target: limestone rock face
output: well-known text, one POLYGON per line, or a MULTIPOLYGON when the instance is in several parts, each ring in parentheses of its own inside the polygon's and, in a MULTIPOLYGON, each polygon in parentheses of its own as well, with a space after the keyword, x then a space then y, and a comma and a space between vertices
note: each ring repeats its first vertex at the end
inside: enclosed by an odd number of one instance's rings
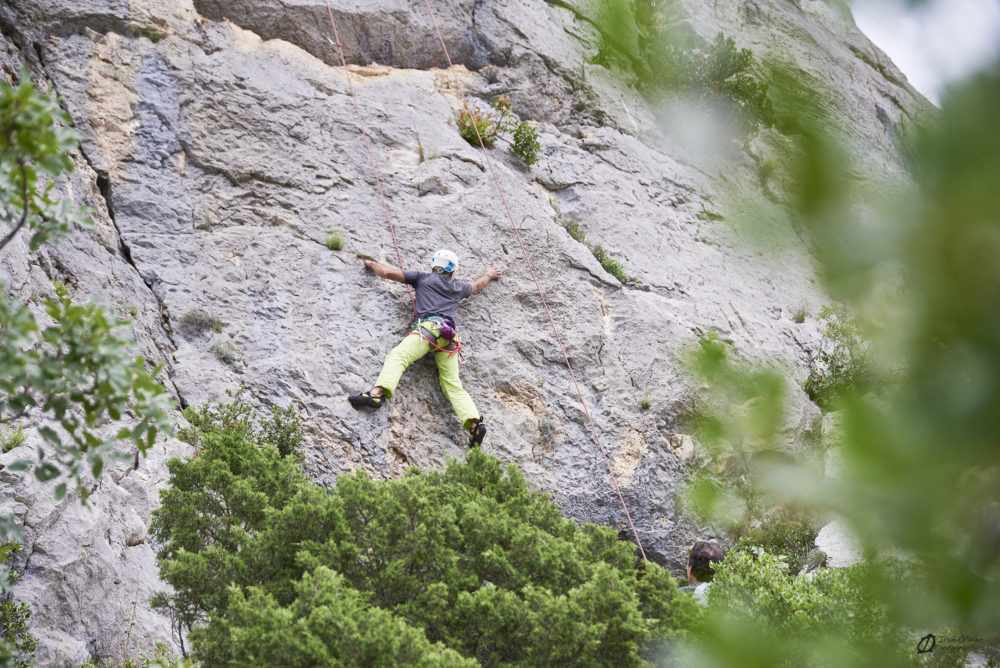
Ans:
MULTIPOLYGON (((415 363, 387 408, 373 414, 352 411, 344 396, 368 388, 412 315, 407 290, 363 270, 364 256, 399 264, 348 86, 354 86, 405 267, 425 270, 435 248, 450 247, 460 256, 459 280, 473 280, 487 264, 502 267, 504 277, 465 303, 459 315, 466 355, 461 374, 489 428, 485 450, 517 465, 572 518, 625 528, 625 518, 585 413, 591 416, 649 558, 679 568, 699 530, 680 518, 675 499, 695 446, 677 433, 696 389, 684 370, 683 352, 705 332, 715 332, 747 356, 775 359, 801 379, 820 332, 814 318, 796 324, 795 311, 816 312, 823 303, 809 255, 785 209, 760 187, 754 153, 767 142, 729 149, 724 170, 704 169, 662 133, 644 99, 594 60, 599 21, 583 3, 501 0, 430 3, 456 68, 449 71, 424 3, 383 0, 329 3, 349 67, 339 67, 325 0, 9 0, 0 7, 0 65, 8 79, 25 63, 39 80, 50 81, 85 138, 77 169, 62 191, 93 208, 96 226, 30 255, 23 239, 0 255, 0 281, 35 307, 60 279, 81 299, 96 298, 135 320, 138 346, 151 361, 167 363, 164 379, 183 406, 221 400, 241 385, 259 406, 294 405, 307 428, 305 469, 325 486, 357 467, 387 478, 463 455, 466 437, 438 388, 432 360, 415 363), (541 146, 538 164, 526 169, 502 142, 485 156, 460 138, 454 122, 463 94, 480 103, 507 94, 522 117, 537 122, 541 146), (637 279, 623 286, 563 225, 573 220, 637 279), (198 308, 223 322, 222 332, 186 332, 180 318, 198 308), (576 375, 571 378, 539 297, 534 272, 576 375), (332 229, 343 234, 344 250, 331 251, 324 242, 332 229), (753 244, 738 224, 752 215, 757 224, 753 244), (508 218, 492 175, 494 171, 511 212, 508 218), (212 350, 230 345, 228 362, 212 350)), ((26 527, 27 567, 15 595, 31 603, 41 665, 78 665, 85 656, 117 656, 171 642, 169 622, 148 609, 148 595, 162 588, 145 528, 166 474, 165 459, 186 453, 182 444, 167 440, 145 459, 95 483, 90 511, 71 501, 55 504, 44 489, 4 476, 4 511, 17 513, 26 527)), ((904 174, 895 136, 901 119, 927 105, 849 19, 819 0, 724 3, 683 0, 688 22, 708 39, 721 29, 743 46, 792 58, 831 95, 831 112, 849 128, 862 159, 890 174, 904 174)), ((819 412, 800 394, 786 420, 789 435, 815 426, 819 412)))

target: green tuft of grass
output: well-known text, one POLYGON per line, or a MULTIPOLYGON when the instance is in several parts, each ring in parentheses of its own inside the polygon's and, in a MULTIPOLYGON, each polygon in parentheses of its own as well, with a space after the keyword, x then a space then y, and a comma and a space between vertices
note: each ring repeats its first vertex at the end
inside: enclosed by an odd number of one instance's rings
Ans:
POLYGON ((324 243, 328 249, 336 251, 342 250, 345 244, 345 238, 343 230, 336 228, 328 228, 324 230, 325 236, 324 243))
POLYGON ((652 404, 652 400, 651 396, 647 392, 638 399, 638 404, 640 409, 644 411, 649 409, 652 404))
POLYGON ((167 36, 167 32, 151 26, 145 26, 134 24, 128 26, 127 32, 130 37, 137 38, 145 37, 155 44, 162 40, 167 36))
POLYGON ((182 315, 179 321, 179 328, 184 333, 189 333, 200 334, 210 330, 220 334, 223 330, 224 324, 220 319, 213 315, 202 309, 197 308, 189 311, 182 315))
POLYGON ((624 284, 629 282, 629 278, 625 272, 625 267, 620 261, 610 256, 604 248, 599 244, 595 244, 590 247, 593 254, 607 272, 624 284))
POLYGON ((580 223, 572 219, 565 219, 562 224, 572 238, 581 243, 586 243, 586 232, 580 223))
POLYGON ((4 454, 23 444, 27 439, 27 434, 21 425, 19 425, 9 427, 5 425, 0 425, 0 449, 4 454))
POLYGON ((216 358, 228 366, 237 373, 242 373, 246 363, 239 349, 233 343, 226 341, 217 341, 213 344, 211 349, 216 358))

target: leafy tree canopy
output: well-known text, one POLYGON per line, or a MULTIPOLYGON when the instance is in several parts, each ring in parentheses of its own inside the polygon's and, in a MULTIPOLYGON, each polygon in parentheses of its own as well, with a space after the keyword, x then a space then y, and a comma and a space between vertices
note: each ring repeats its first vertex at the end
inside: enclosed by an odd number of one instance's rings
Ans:
POLYGON ((689 597, 679 592, 671 574, 652 563, 638 579, 633 546, 609 528, 569 521, 547 497, 531 489, 520 471, 476 450, 437 473, 412 470, 399 480, 373 480, 363 472, 341 476, 334 490, 323 489, 301 475, 294 457, 283 457, 267 435, 274 429, 232 416, 245 415, 238 399, 232 404, 190 413, 196 428, 184 434, 200 449, 194 458, 170 461, 171 485, 164 492, 151 529, 160 543, 161 575, 176 591, 157 600, 189 629, 196 658, 206 665, 245 665, 275 656, 295 657, 290 665, 340 664, 346 656, 372 656, 373 665, 413 664, 462 665, 470 658, 484 665, 642 665, 667 643, 695 625, 698 613, 689 597), (335 618, 342 619, 336 632, 329 627, 335 618))

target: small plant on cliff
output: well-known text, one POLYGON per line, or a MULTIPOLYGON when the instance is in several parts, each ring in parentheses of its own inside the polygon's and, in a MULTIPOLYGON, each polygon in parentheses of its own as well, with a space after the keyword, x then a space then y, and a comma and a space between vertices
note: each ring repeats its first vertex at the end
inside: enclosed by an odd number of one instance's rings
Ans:
POLYGON ((457 120, 460 134, 471 146, 479 146, 480 140, 488 149, 494 145, 499 132, 498 125, 489 112, 485 112, 474 106, 460 111, 457 120))
POLYGON ((563 214, 555 200, 550 199, 550 204, 554 211, 553 219, 561 225, 573 239, 586 246, 606 271, 614 276, 623 284, 642 283, 639 279, 630 276, 626 273, 624 264, 610 255, 600 244, 593 244, 588 241, 586 231, 581 223, 563 214))
POLYGON ((237 373, 242 373, 246 363, 240 350, 232 342, 226 341, 217 341, 212 344, 211 350, 215 357, 228 366, 237 373))
POLYGON ((536 129, 522 122, 517 124, 512 133, 512 151, 521 159, 523 163, 529 167, 535 163, 537 159, 537 154, 540 149, 540 143, 538 139, 536 129))
POLYGON ((511 149, 527 167, 536 162, 540 145, 535 128, 523 122, 514 114, 511 102, 505 97, 498 97, 492 102, 489 111, 484 111, 475 106, 468 107, 460 112, 457 119, 460 134, 470 145, 478 147, 481 141, 486 148, 493 147, 497 139, 510 137, 511 149))
POLYGON ((195 333, 200 334, 209 331, 213 331, 217 333, 221 333, 225 324, 217 317, 208 313, 203 309, 197 308, 188 311, 181 316, 179 320, 179 328, 182 333, 195 333))
POLYGON ((324 234, 325 238, 324 243, 328 249, 338 251, 343 249, 345 242, 345 238, 343 230, 336 228, 324 228, 324 234))
POLYGON ((28 436, 20 424, 9 426, 4 424, 0 424, 0 452, 6 453, 24 443, 28 436))
POLYGON ((167 36, 167 33, 159 27, 134 23, 130 23, 127 28, 127 33, 130 37, 139 38, 143 37, 150 40, 154 44, 159 42, 167 36))
POLYGON ((612 275, 622 283, 625 284, 630 280, 625 272, 625 268, 623 263, 609 255, 605 249, 599 244, 595 244, 590 246, 591 251, 595 257, 606 271, 612 275))

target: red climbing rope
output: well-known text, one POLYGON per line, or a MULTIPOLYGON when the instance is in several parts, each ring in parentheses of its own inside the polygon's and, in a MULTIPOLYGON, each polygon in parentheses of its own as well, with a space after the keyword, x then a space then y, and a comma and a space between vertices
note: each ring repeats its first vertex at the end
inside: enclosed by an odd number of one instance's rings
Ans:
MULTIPOLYGON (((472 122, 485 159, 497 187, 506 212, 519 244, 527 266, 534 281, 543 306, 558 344, 566 363, 594 438, 600 449, 613 484, 643 560, 647 560, 645 553, 621 491, 613 473, 607 454, 602 444, 563 344, 544 296, 543 291, 534 271, 520 234, 520 230, 514 220, 499 180, 476 124, 472 122)), ((445 55, 457 89, 461 97, 467 113, 472 114, 470 107, 460 83, 454 71, 454 67, 430 5, 429 0, 424 0, 435 30, 445 55)))
MULTIPOLYGON (((357 97, 355 93, 346 62, 337 30, 330 2, 326 0, 326 4, 336 46, 353 101, 357 118, 376 183, 378 192, 389 228, 396 252, 401 271, 406 269, 401 254, 394 227, 384 194, 367 133, 362 117, 357 97)), ((408 284, 407 289, 409 293, 415 315, 415 297, 408 284)))

